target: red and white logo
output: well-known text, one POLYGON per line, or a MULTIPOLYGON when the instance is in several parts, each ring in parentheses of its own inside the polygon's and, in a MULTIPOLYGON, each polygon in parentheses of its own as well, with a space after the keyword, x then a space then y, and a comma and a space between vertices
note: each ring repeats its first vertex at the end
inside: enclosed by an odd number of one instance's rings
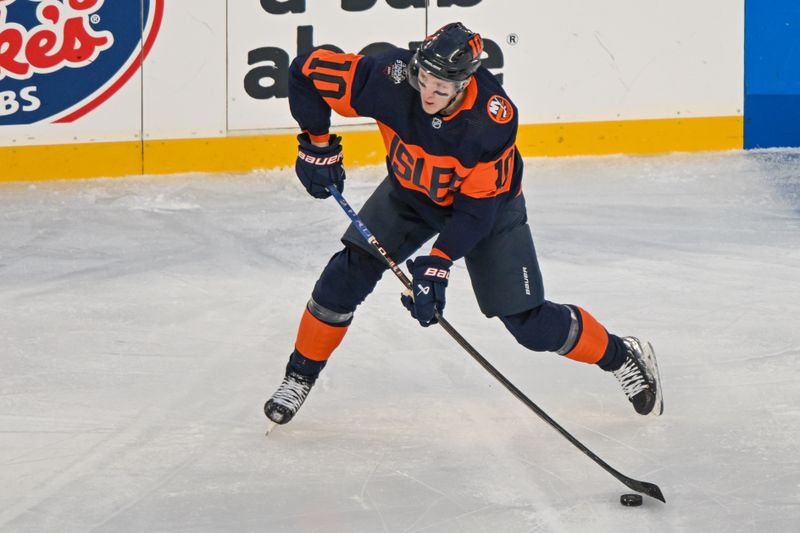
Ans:
POLYGON ((108 1, 102 0, 0 0, 0 125, 29 124, 40 122, 72 122, 99 106, 120 89, 140 68, 158 33, 164 8, 164 0, 108 1))

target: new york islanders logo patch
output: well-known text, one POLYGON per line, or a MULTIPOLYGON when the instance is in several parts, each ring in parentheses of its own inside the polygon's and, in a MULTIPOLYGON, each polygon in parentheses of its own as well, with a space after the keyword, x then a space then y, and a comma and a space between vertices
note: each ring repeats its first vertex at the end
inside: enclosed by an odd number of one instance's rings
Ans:
POLYGON ((498 95, 494 95, 487 101, 487 112, 491 119, 499 124, 505 124, 511 121, 514 115, 514 111, 510 102, 502 96, 498 95))
POLYGON ((108 0, 0 0, 0 125, 72 122, 98 107, 120 89, 136 73, 153 44, 160 28, 165 0, 118 1, 108 0))

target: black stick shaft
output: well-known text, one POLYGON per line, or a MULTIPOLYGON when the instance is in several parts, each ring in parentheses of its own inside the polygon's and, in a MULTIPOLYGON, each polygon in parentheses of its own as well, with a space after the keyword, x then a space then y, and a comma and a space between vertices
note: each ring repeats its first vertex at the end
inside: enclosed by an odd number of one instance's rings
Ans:
MULTIPOLYGON (((631 489, 643 493, 665 503, 665 499, 659 487, 652 483, 635 480, 621 473, 609 465, 567 431, 522 392, 491 364, 457 332, 455 328, 437 311, 435 315, 439 323, 448 334, 475 360, 517 398, 549 425, 557 431, 577 448, 614 477, 631 489)), ((351 220, 354 225, 371 246, 379 253, 390 268, 407 289, 411 289, 412 283, 369 230, 347 201, 334 186, 327 188, 351 220)))

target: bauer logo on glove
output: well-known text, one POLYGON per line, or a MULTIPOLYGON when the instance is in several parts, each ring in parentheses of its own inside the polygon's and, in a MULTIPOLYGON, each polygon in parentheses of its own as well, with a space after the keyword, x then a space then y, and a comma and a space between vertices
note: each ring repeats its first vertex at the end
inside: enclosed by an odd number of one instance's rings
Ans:
POLYGON ((446 303, 445 292, 449 279, 451 261, 437 256, 421 256, 414 260, 408 260, 407 265, 413 277, 412 285, 415 289, 413 297, 409 294, 401 295, 401 302, 410 312, 413 318, 417 319, 423 327, 438 323, 435 315, 443 312, 446 303))
POLYGON ((327 166, 332 165, 343 160, 343 154, 341 153, 333 156, 325 157, 319 157, 304 153, 301 149, 298 152, 298 158, 315 165, 323 166, 327 166))
POLYGON ((330 135, 328 145, 323 147, 313 145, 308 133, 303 133, 297 136, 299 146, 295 169, 298 177, 309 194, 315 198, 322 199, 328 198, 330 194, 328 187, 334 186, 339 192, 343 192, 345 175, 341 142, 341 136, 330 135))
POLYGON ((448 269, 441 269, 433 267, 429 267, 424 273, 423 275, 427 277, 431 277, 444 279, 449 280, 449 274, 450 274, 448 269))

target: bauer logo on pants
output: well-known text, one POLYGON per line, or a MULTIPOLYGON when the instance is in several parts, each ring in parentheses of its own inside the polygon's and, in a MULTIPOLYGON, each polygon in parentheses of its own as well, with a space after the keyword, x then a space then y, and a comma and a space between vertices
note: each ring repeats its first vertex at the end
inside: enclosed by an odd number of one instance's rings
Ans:
POLYGON ((38 122, 72 122, 99 106, 120 89, 139 69, 144 57, 152 46, 161 23, 164 0, 0 0, 0 125, 30 124, 38 122))

